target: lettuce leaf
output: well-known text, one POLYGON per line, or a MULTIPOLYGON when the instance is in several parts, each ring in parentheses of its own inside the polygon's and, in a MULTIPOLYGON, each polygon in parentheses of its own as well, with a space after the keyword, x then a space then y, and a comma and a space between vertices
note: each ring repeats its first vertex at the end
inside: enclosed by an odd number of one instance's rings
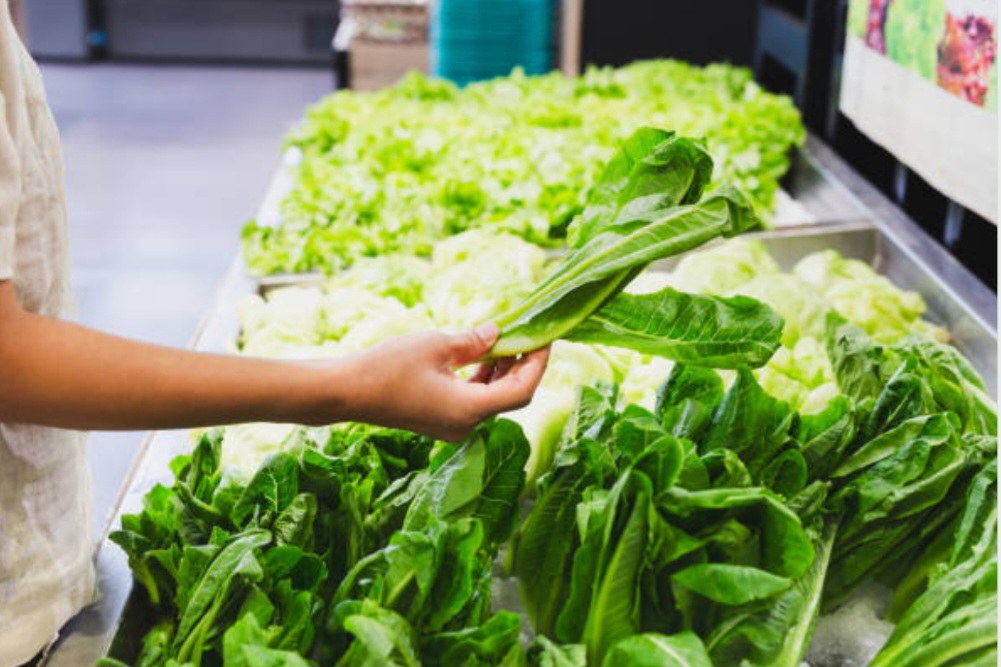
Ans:
POLYGON ((690 359, 708 351, 704 364, 763 364, 779 344, 782 322, 767 308, 749 300, 723 301, 688 296, 668 288, 652 294, 616 296, 652 261, 689 250, 716 237, 735 235, 755 225, 757 221, 742 194, 728 187, 702 198, 712 170, 712 160, 699 143, 662 130, 647 128, 636 131, 607 166, 581 217, 570 227, 571 250, 524 301, 496 319, 502 333, 491 354, 506 357, 539 348, 561 337, 620 346, 673 358, 690 359), (695 315, 710 316, 704 327, 692 327, 695 315), (586 321, 597 312, 597 320, 586 321))

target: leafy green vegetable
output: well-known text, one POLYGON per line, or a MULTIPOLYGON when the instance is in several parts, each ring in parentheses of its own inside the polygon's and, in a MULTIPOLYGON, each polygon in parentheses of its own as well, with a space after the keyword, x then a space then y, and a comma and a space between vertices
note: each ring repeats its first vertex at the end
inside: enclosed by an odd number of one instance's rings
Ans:
POLYGON ((669 289, 655 294, 615 297, 652 260, 684 252, 720 235, 732 236, 757 223, 746 201, 737 191, 725 188, 701 199, 712 169, 712 160, 698 143, 661 130, 645 128, 636 132, 607 166, 581 217, 570 226, 570 252, 519 306, 495 318, 502 333, 492 351, 496 356, 508 356, 536 349, 562 337, 634 348, 640 351, 691 358, 700 352, 711 351, 709 362, 762 364, 777 346, 782 324, 767 308, 743 299, 735 302, 690 297, 669 289), (689 315, 713 313, 705 328, 692 331, 689 315), (716 347, 718 329, 724 329, 719 337, 730 342, 716 347), (574 333, 576 326, 585 326, 579 338, 574 333), (597 322, 587 322, 592 313, 597 313, 597 322), (740 347, 741 338, 750 339, 740 347))
POLYGON ((790 587, 791 581, 784 577, 774 575, 759 569, 738 565, 706 563, 691 566, 673 575, 672 580, 675 584, 716 602, 733 605, 739 605, 758 600, 770 598, 790 587))
POLYGON ((230 590, 242 579, 256 581, 263 577, 263 571, 252 553, 254 549, 266 545, 271 539, 271 534, 262 530, 252 530, 236 538, 220 549, 194 585, 186 602, 180 610, 179 623, 172 647, 181 662, 200 662, 204 639, 211 630, 224 605, 231 602, 230 590))
POLYGON ((745 297, 724 298, 685 294, 668 287, 657 293, 640 296, 618 295, 568 333, 568 338, 578 342, 622 346, 647 354, 657 355, 681 362, 720 368, 733 368, 741 365, 760 366, 767 362, 778 346, 778 339, 783 323, 773 311, 759 302, 745 297))
POLYGON ((545 635, 539 635, 533 642, 528 651, 528 663, 533 667, 586 667, 586 656, 584 647, 580 645, 570 645, 560 646, 547 639, 545 635))
POLYGON ((415 649, 415 639, 412 629, 404 618, 394 612, 382 608, 367 600, 359 603, 350 602, 335 609, 343 618, 340 622, 341 626, 355 638, 347 652, 337 663, 346 667, 419 667, 420 662, 415 649))
POLYGON ((837 524, 831 523, 822 527, 819 503, 824 493, 824 487, 816 485, 796 498, 795 508, 807 529, 815 555, 807 571, 793 580, 792 585, 777 597, 761 603, 747 605, 727 611, 709 633, 706 641, 707 649, 716 664, 735 664, 740 661, 771 667, 798 667, 810 644, 815 624, 820 612, 823 587, 837 524))
POLYGON ((123 518, 123 529, 112 536, 129 554, 151 605, 150 628, 133 663, 139 666, 191 663, 215 664, 225 657, 226 664, 279 664, 299 667, 316 642, 321 599, 332 594, 331 576, 335 582, 367 552, 384 544, 403 521, 403 514, 392 507, 391 481, 408 479, 428 465, 432 442, 425 437, 379 428, 357 426, 298 430, 289 449, 271 456, 251 477, 228 477, 222 473, 219 430, 204 432, 191 455, 180 457, 171 464, 177 478, 173 488, 158 487, 146 497, 144 512, 123 518), (369 513, 383 517, 376 523, 362 521, 369 513))
POLYGON ((575 523, 578 503, 582 500, 584 490, 598 481, 593 475, 593 468, 583 457, 593 452, 595 444, 585 441, 578 444, 578 451, 588 447, 592 452, 571 453, 564 451, 554 469, 540 480, 535 506, 520 528, 515 541, 515 569, 527 614, 537 631, 550 636, 554 635, 556 619, 568 590, 571 559, 575 550, 575 523))
POLYGON ((920 319, 926 308, 923 298, 917 292, 901 291, 885 277, 880 275, 870 266, 862 261, 843 257, 831 249, 811 254, 800 260, 794 268, 794 274, 821 294, 840 315, 859 326, 877 343, 892 343, 915 328, 934 338, 947 339, 947 335, 943 330, 920 319))
POLYGON ((980 472, 971 484, 962 519, 953 535, 954 543, 951 555, 938 572, 926 592, 914 602, 897 625, 887 643, 872 661, 878 667, 943 667, 947 665, 989 664, 997 658, 997 462, 995 458, 980 472))
POLYGON ((229 667, 308 667, 309 663, 296 651, 279 650, 269 647, 268 634, 254 615, 248 614, 228 629, 224 636, 223 663, 229 667))
POLYGON ((432 664, 442 667, 466 667, 476 665, 506 667, 516 667, 506 659, 511 653, 513 648, 517 648, 522 625, 521 618, 512 612, 500 612, 478 627, 429 636, 423 643, 423 651, 427 654, 435 656, 432 664))
MULTIPOLYGON (((865 578, 900 569, 902 563, 914 564, 914 555, 924 550, 928 556, 920 567, 933 567, 935 556, 944 550, 930 546, 941 543, 940 531, 949 530, 960 511, 970 476, 996 454, 996 407, 983 396, 981 379, 947 347, 918 334, 890 346, 875 345, 859 328, 832 317, 828 324, 831 360, 842 389, 856 401, 858 430, 831 473, 835 488, 828 502, 828 510, 840 519, 825 591, 825 605, 832 606, 843 600, 865 578)), ((909 591, 914 590, 915 580, 905 580, 909 591)), ((898 598, 914 595, 902 592, 898 598)))
MULTIPOLYGON (((636 633, 640 630, 638 585, 646 554, 651 516, 651 489, 643 487, 650 483, 640 474, 631 475, 627 472, 611 490, 604 519, 605 527, 595 574, 596 578, 590 587, 591 597, 583 633, 589 662, 600 664, 609 648, 619 640, 636 633)), ((588 541, 596 532, 589 530, 580 554, 588 554, 588 541)), ((568 604, 572 608, 575 598, 572 590, 568 604)), ((597 524, 600 518, 596 516, 591 519, 597 524)), ((585 567, 581 571, 587 573, 589 568, 585 567)))
MULTIPOLYGON (((707 634, 720 624, 747 618, 745 626, 812 572, 814 548, 797 515, 780 497, 763 488, 723 486, 708 489, 718 452, 733 452, 720 446, 699 454, 694 443, 671 435, 685 431, 702 440, 714 415, 726 424, 722 383, 711 371, 677 365, 661 389, 655 415, 633 405, 616 412, 613 392, 585 390, 567 428, 552 471, 539 480, 537 501, 515 537, 514 570, 520 580, 523 601, 535 628, 558 640, 586 645, 589 664, 605 661, 620 641, 652 627, 669 633, 687 629, 707 634), (686 431, 692 413, 701 415, 700 428, 686 431)), ((799 626, 801 605, 773 623, 761 664, 782 651, 781 636, 799 626)), ((822 504, 803 491, 802 513, 816 518, 822 504)), ((801 642, 787 652, 799 660, 809 644, 810 619, 801 642)), ((730 462, 741 469, 748 485, 754 481, 735 454, 730 462)), ((807 612, 812 620, 819 606, 819 589, 808 589, 817 595, 807 612)), ((748 392, 739 388, 731 394, 731 402, 747 400, 748 392)), ((719 646, 733 647, 735 642, 718 637, 719 646)))
POLYGON ((482 522, 488 542, 501 545, 510 535, 517 517, 515 510, 523 488, 525 479, 524 469, 530 448, 519 426, 509 420, 499 420, 478 428, 458 452, 429 476, 422 489, 413 500, 404 523, 405 529, 419 529, 432 516, 445 521, 452 521, 461 517, 475 517, 482 522))
POLYGON ((772 209, 780 177, 789 169, 789 148, 802 143, 805 135, 799 114, 789 98, 764 92, 753 80, 750 70, 719 64, 698 68, 678 61, 650 61, 615 69, 590 68, 581 77, 513 75, 460 89, 415 73, 377 94, 340 91, 310 108, 301 124, 288 135, 287 144, 300 159, 290 170, 294 185, 281 205, 281 222, 274 228, 266 221, 248 223, 243 232, 244 255, 254 273, 342 269, 366 257, 401 253, 428 256, 442 239, 466 230, 486 228, 505 231, 542 245, 558 246, 570 220, 582 210, 588 193, 617 146, 644 123, 673 128, 690 136, 705 136, 718 165, 717 182, 733 182, 749 193, 763 215, 772 209))
POLYGON ((606 655, 601 667, 661 667, 668 665, 675 667, 712 667, 713 664, 698 637, 690 632, 686 632, 667 636, 650 633, 634 635, 616 643, 606 655))
MULTIPOLYGON (((788 436, 796 415, 786 404, 773 398, 764 392, 747 369, 742 369, 719 405, 704 439, 700 444, 700 450, 704 452, 725 448, 737 454, 755 480, 782 451, 792 445, 788 436)), ((800 490, 793 487, 792 492, 800 490)))

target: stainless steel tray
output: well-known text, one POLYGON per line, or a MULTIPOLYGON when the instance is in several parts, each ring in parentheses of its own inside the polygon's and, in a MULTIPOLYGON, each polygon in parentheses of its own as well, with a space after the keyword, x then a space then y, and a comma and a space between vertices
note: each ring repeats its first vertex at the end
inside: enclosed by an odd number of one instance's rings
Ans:
MULTIPOLYGON (((841 189, 844 201, 861 202, 865 214, 854 222, 766 232, 753 235, 763 240, 777 261, 787 269, 804 254, 831 247, 845 256, 867 261, 899 286, 921 292, 929 306, 928 318, 949 328, 957 347, 964 352, 984 377, 992 397, 997 396, 997 297, 969 272, 822 145, 813 142, 807 149, 824 171, 825 190, 841 189)), ((96 555, 100 590, 100 599, 71 622, 43 664, 64 667, 90 665, 106 653, 120 625, 133 582, 125 555, 106 538, 109 530, 119 525, 122 514, 138 512, 144 494, 156 483, 171 484, 172 478, 167 464, 175 455, 187 451, 190 445, 187 432, 167 431, 152 434, 142 445, 103 533, 96 555)), ((225 278, 213 307, 201 326, 195 341, 196 349, 210 351, 227 350, 238 333, 237 300, 259 288, 257 282, 248 275, 242 261, 237 258, 225 278)))
MULTIPOLYGON (((823 249, 834 249, 846 258, 858 259, 869 264, 899 287, 918 292, 923 296, 928 307, 925 318, 947 328, 952 336, 952 341, 971 361, 984 378, 991 396, 997 398, 997 300, 995 295, 916 227, 894 230, 887 226, 861 222, 834 226, 821 226, 793 231, 772 231, 746 235, 763 241, 772 256, 784 270, 789 270, 805 255, 823 249)), ((654 264, 653 268, 669 271, 677 264, 677 260, 665 260, 654 264)))

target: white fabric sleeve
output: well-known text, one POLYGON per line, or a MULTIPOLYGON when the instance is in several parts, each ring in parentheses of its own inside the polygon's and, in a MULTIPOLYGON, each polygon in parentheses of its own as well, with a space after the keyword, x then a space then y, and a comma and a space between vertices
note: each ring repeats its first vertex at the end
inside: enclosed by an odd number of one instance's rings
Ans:
POLYGON ((15 236, 16 224, 20 203, 22 182, 20 159, 8 120, 6 99, 0 91, 0 280, 12 278, 14 274, 15 256, 15 236))

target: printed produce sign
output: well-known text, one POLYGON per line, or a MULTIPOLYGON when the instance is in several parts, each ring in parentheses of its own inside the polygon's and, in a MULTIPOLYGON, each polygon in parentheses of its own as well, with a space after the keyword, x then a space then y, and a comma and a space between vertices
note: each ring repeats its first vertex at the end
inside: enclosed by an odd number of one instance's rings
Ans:
POLYGON ((945 194, 992 221, 997 221, 997 37, 998 5, 996 0, 852 0, 849 13, 841 98, 842 111, 865 133, 899 158, 945 194))

